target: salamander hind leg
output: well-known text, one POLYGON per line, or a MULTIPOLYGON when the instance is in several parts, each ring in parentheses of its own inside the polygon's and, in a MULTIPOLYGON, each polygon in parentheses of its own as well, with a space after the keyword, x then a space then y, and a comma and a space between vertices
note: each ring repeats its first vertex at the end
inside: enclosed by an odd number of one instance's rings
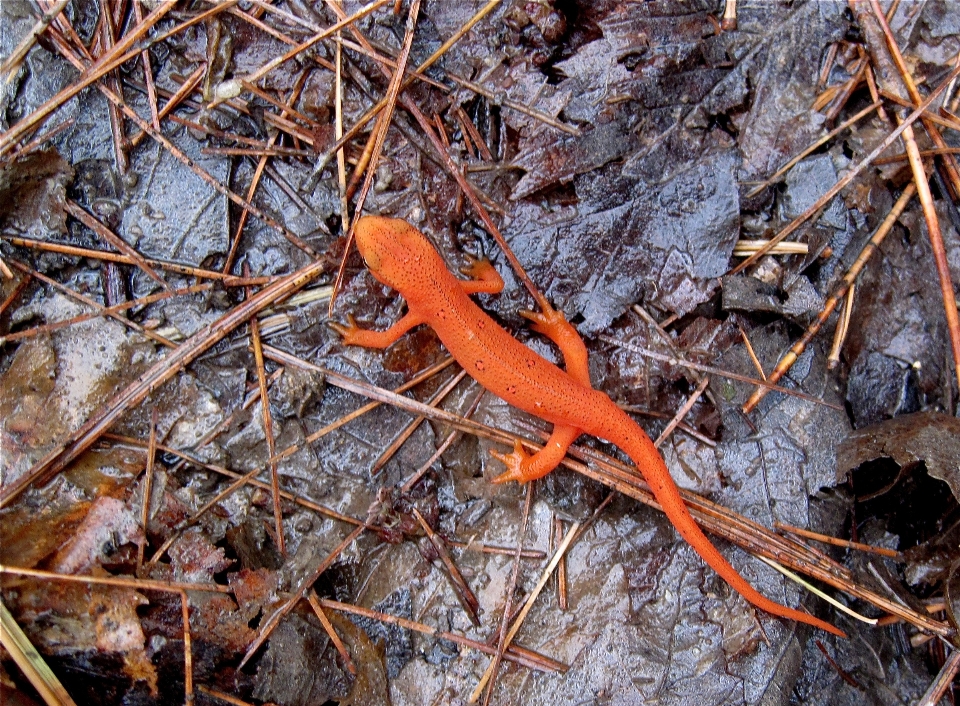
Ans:
POLYGON ((551 307, 541 313, 524 310, 517 311, 520 315, 533 322, 531 329, 549 338, 560 349, 564 359, 566 371, 579 383, 587 387, 592 387, 589 374, 588 353, 584 343, 578 332, 566 319, 562 312, 551 307))
POLYGON ((508 467, 508 471, 495 478, 492 482, 498 484, 514 481, 522 483, 542 477, 549 473, 562 461, 568 448, 581 433, 580 429, 571 426, 555 425, 552 433, 544 448, 531 456, 523 448, 520 441, 516 441, 513 452, 507 454, 491 451, 492 455, 508 467))

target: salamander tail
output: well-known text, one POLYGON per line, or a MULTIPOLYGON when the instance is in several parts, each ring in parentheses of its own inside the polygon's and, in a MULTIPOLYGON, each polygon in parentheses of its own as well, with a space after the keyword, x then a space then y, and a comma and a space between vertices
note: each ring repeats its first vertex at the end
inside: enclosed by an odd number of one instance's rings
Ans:
POLYGON ((777 616, 809 624, 835 635, 846 638, 846 634, 835 626, 801 611, 783 606, 763 596, 736 571, 705 535, 690 514, 659 452, 644 431, 624 413, 617 409, 622 416, 615 429, 607 428, 602 433, 592 430, 587 431, 610 441, 623 449, 637 466, 669 519, 683 539, 691 545, 709 566, 748 601, 760 609, 777 616))

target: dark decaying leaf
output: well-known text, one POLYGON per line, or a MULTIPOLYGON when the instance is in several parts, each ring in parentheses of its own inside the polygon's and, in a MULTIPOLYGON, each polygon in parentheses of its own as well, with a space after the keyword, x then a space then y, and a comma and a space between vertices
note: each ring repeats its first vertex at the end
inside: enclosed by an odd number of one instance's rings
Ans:
POLYGON ((29 237, 40 238, 61 236, 67 232, 65 205, 66 188, 74 176, 74 168, 54 150, 45 150, 16 161, 4 161, 0 166, 0 203, 5 204, 0 211, 0 225, 6 229, 29 237))
POLYGON ((885 457, 890 458, 903 468, 923 462, 929 475, 946 483, 956 499, 960 500, 960 422, 954 417, 935 412, 921 412, 908 415, 857 430, 839 447, 837 459, 838 479, 842 479, 852 470, 865 462, 885 457))
MULTIPOLYGON (((737 186, 734 177, 737 159, 731 151, 712 154, 661 186, 621 178, 604 170, 577 178, 574 183, 579 197, 576 207, 557 208, 537 201, 518 204, 515 218, 504 232, 514 251, 525 253, 525 266, 550 299, 570 317, 578 317, 580 330, 587 335, 604 329, 632 303, 641 298, 655 298, 661 307, 682 314, 688 313, 714 293, 718 277, 724 273, 736 238, 738 213, 737 186)), ((513 288, 495 304, 504 316, 514 316, 519 292, 513 288)))
POLYGON ((946 588, 945 593, 947 600, 947 611, 954 626, 960 626, 960 559, 956 559, 951 566, 949 577, 946 583, 946 588))
MULTIPOLYGON (((257 685, 254 691, 254 697, 261 700, 297 706, 306 706, 334 699, 341 700, 350 690, 350 676, 337 665, 336 652, 323 629, 293 613, 279 625, 269 641, 265 652, 257 665, 257 685)), ((354 654, 353 659, 358 660, 358 655, 354 654)))
MULTIPOLYGON (((387 676, 394 679, 401 670, 414 656, 411 632, 402 628, 359 616, 349 618, 362 630, 373 643, 382 643, 385 657, 387 676)), ((408 589, 400 589, 375 605, 372 609, 402 618, 409 619, 413 618, 411 594, 408 589)))

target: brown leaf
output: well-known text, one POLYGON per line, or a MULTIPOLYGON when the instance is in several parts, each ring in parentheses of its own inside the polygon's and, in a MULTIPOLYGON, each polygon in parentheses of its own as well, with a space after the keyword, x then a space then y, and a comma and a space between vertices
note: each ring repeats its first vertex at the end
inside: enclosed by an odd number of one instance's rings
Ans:
POLYGON ((101 561, 105 556, 111 554, 120 546, 127 543, 142 544, 145 540, 139 521, 132 511, 119 500, 104 495, 94 502, 81 525, 73 536, 61 549, 53 560, 52 567, 55 571, 71 574, 82 573, 101 561))
POLYGON ((198 582, 213 582, 214 574, 224 571, 232 565, 233 561, 226 558, 224 550, 213 545, 207 536, 198 531, 187 531, 168 549, 175 576, 177 581, 198 582))
POLYGON ((865 462, 883 457, 889 457, 902 467, 924 461, 929 475, 947 483, 955 497, 960 501, 960 469, 957 464, 960 457, 960 419, 937 412, 921 412, 902 416, 857 430, 851 434, 838 450, 837 466, 838 480, 843 480, 850 471, 865 462))

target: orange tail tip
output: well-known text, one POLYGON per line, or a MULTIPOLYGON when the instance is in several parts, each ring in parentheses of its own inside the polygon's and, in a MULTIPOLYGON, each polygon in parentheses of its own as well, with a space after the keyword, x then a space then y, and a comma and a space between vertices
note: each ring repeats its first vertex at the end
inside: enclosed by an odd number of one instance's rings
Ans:
POLYGON ((849 637, 844 631, 839 629, 834 626, 824 622, 821 627, 823 629, 841 638, 845 639, 849 639, 849 637))
MULTIPOLYGON (((820 629, 841 638, 848 639, 848 635, 843 631, 831 624, 802 611, 793 609, 774 603, 775 608, 759 605, 757 607, 771 614, 782 618, 804 623, 820 629)), ((744 596, 749 600, 751 598, 744 596)))

